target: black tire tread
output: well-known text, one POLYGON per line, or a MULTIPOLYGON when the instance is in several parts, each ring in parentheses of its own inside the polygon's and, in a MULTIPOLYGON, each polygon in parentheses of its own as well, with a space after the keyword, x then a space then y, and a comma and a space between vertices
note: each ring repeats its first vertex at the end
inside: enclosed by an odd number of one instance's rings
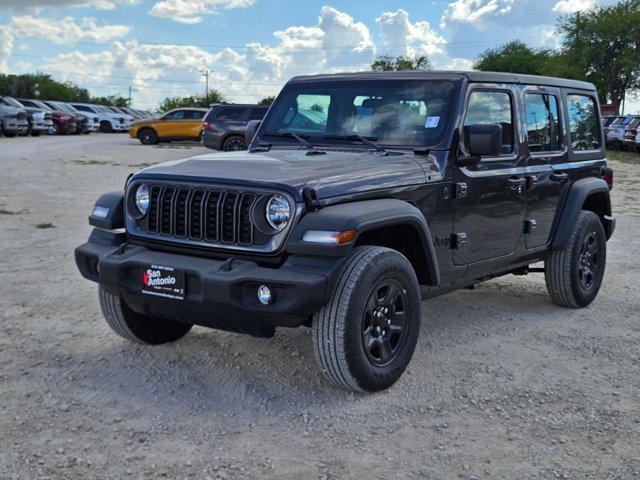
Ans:
POLYGON ((577 238, 581 231, 583 225, 595 222, 600 222, 599 218, 594 212, 582 210, 577 217, 574 228, 571 232, 566 246, 561 250, 552 250, 545 263, 545 281, 548 293, 553 303, 559 306, 570 308, 582 308, 573 292, 572 279, 572 264, 576 248, 579 244, 577 238))
POLYGON ((142 340, 135 335, 128 326, 122 306, 120 297, 109 293, 101 287, 99 287, 99 299, 102 312, 108 324, 116 334, 127 340, 137 343, 144 344, 148 343, 142 340))

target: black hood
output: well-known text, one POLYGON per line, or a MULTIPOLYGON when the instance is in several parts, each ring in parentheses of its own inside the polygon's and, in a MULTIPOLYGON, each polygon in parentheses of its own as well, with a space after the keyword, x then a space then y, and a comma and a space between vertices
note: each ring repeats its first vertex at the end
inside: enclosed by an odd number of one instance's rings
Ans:
POLYGON ((306 155, 306 150, 292 150, 279 149, 266 152, 228 152, 214 153, 160 164, 141 171, 136 177, 244 185, 253 185, 287 190, 300 199, 302 190, 305 186, 315 189, 320 199, 375 190, 399 187, 422 183, 426 180, 425 168, 432 174, 436 168, 433 159, 417 156, 410 151, 405 154, 384 156, 367 151, 327 151, 326 155, 306 155))

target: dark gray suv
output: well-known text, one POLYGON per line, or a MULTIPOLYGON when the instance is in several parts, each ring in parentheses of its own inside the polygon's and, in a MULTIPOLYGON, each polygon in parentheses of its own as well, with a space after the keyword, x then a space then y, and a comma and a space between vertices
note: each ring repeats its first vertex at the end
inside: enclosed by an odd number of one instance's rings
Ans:
POLYGON ((246 147, 244 135, 247 123, 252 120, 262 120, 268 110, 268 106, 260 105, 216 104, 211 106, 203 122, 202 144, 208 148, 217 150, 230 151, 245 150, 246 147))

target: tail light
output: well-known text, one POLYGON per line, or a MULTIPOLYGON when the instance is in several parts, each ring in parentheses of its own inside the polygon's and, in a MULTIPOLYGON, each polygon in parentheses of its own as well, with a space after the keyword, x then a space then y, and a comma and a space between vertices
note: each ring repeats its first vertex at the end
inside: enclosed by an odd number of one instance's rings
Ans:
POLYGON ((203 123, 203 128, 205 129, 209 129, 210 125, 211 127, 211 122, 207 121, 206 121, 204 122, 203 123))
POLYGON ((601 176, 605 181, 609 188, 609 190, 611 190, 613 186, 613 170, 609 167, 604 167, 601 172, 601 176))

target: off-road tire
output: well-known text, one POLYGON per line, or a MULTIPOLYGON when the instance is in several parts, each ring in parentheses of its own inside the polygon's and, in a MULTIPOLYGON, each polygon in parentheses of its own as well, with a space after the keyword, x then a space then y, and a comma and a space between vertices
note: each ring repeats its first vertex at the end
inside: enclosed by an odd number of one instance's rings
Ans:
POLYGON ((110 122, 108 121, 101 121, 100 124, 99 130, 103 133, 113 133, 113 128, 110 122))
POLYGON ((417 277, 409 261, 401 253, 388 248, 372 246, 356 247, 346 260, 329 303, 313 316, 312 335, 316 360, 326 376, 342 388, 361 393, 378 391, 388 388, 396 382, 409 364, 417 343, 421 318, 420 309, 421 298, 417 277), (366 305, 379 284, 390 281, 398 282, 406 299, 405 315, 406 323, 402 344, 398 341, 397 351, 388 364, 380 366, 373 363, 365 350, 363 335, 366 305))
POLYGON ((154 145, 158 143, 158 136, 156 132, 151 128, 142 128, 138 134, 138 137, 142 145, 154 145))
POLYGON ((560 306, 571 308, 581 308, 590 304, 596 297, 601 285, 606 263, 606 235, 599 217, 594 212, 582 210, 577 217, 574 228, 571 232, 566 247, 561 250, 553 250, 545 262, 545 279, 548 292, 553 303, 560 306), (581 253, 584 243, 589 235, 596 239, 597 264, 593 271, 593 279, 589 288, 585 288, 580 280, 580 271, 581 253))
POLYGON ((246 149, 245 140, 240 136, 235 135, 231 136, 224 141, 222 147, 222 151, 240 151, 246 149))
POLYGON ((161 344, 176 341, 188 333, 192 325, 176 321, 143 315, 131 310, 120 296, 111 294, 99 286, 99 296, 101 309, 108 324, 114 332, 123 338, 130 341, 143 344, 161 344))

